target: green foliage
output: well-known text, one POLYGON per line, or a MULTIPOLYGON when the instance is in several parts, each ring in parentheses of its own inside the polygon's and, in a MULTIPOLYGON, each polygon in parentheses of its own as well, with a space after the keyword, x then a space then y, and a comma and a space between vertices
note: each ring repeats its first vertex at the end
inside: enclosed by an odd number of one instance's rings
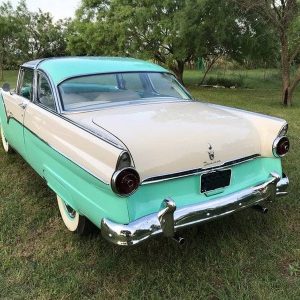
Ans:
POLYGON ((28 56, 31 58, 52 57, 63 56, 67 55, 66 48, 66 32, 68 25, 69 20, 60 20, 54 23, 52 16, 48 13, 43 13, 40 9, 39 12, 27 14, 30 18, 25 26, 27 29, 27 34, 28 44, 26 45, 28 48, 28 56))
POLYGON ((59 56, 66 55, 66 33, 68 26, 69 20, 59 20, 58 22, 54 22, 52 16, 48 13, 40 11, 33 13, 28 11, 25 0, 21 0, 14 10, 10 2, 6 2, 0 5, 0 9, 1 13, 0 18, 0 69, 13 69, 23 62, 29 60, 37 58, 53 56, 59 56))
POLYGON ((155 1, 143 0, 139 1, 117 0, 109 1, 83 1, 81 8, 77 11, 77 17, 71 25, 72 34, 69 37, 69 49, 74 54, 129 55, 137 57, 154 59, 170 68, 177 74, 182 75, 183 67, 184 63, 191 59, 194 50, 189 43, 187 38, 181 31, 180 24, 181 20, 180 15, 186 1, 173 1, 175 0, 155 1))
POLYGON ((3 69, 6 64, 8 64, 14 52, 14 50, 17 44, 17 40, 15 38, 11 33, 18 31, 18 24, 13 14, 13 10, 12 6, 10 2, 6 2, 0 5, 0 39, 0 62, 1 78, 3 78, 3 69))

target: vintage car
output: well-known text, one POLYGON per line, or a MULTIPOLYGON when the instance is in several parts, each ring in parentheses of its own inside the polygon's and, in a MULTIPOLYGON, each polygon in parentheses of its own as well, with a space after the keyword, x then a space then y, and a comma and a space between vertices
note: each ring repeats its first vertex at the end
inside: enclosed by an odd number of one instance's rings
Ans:
POLYGON ((169 71, 155 64, 129 58, 82 57, 68 57, 36 60, 21 65, 15 92, 6 83, 1 90, 0 105, 1 133, 4 150, 8 153, 17 151, 47 183, 57 196, 58 205, 63 221, 69 230, 84 235, 97 226, 106 240, 119 245, 133 245, 160 234, 182 243, 183 239, 178 234, 179 229, 209 221, 249 207, 266 212, 265 203, 287 194, 288 179, 282 170, 281 158, 289 151, 288 124, 284 120, 242 110, 196 101, 169 71))

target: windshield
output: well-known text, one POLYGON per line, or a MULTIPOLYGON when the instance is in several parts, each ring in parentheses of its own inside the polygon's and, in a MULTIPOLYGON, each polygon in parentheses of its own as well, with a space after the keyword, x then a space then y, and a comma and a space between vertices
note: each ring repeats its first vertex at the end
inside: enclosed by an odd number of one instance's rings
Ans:
POLYGON ((187 100, 192 99, 185 90, 178 82, 173 75, 166 73, 156 73, 136 72, 134 73, 124 73, 104 74, 84 76, 71 79, 65 81, 59 85, 59 89, 64 110, 70 111, 75 110, 86 110, 104 106, 118 105, 122 103, 141 101, 164 101, 172 99, 187 100))

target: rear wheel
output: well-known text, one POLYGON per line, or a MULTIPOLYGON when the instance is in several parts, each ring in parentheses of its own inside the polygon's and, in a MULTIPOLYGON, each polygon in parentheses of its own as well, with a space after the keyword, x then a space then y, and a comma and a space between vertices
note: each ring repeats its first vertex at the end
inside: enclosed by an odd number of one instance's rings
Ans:
POLYGON ((4 150, 7 154, 11 154, 15 152, 14 151, 9 144, 5 137, 4 132, 1 124, 0 127, 1 135, 2 145, 4 150))
POLYGON ((62 219, 65 225, 68 229, 70 231, 76 233, 80 235, 88 235, 96 231, 97 230, 96 226, 92 223, 85 217, 80 215, 79 213, 66 203, 58 196, 57 195, 57 199, 58 205, 62 219))

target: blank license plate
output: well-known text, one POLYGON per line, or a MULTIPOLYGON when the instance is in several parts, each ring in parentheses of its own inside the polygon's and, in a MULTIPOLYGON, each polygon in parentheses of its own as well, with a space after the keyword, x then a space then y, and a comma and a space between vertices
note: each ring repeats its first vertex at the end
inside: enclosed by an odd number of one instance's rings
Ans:
POLYGON ((222 188, 226 187, 230 185, 231 175, 231 170, 224 170, 220 171, 215 171, 205 174, 201 176, 201 193, 203 193, 221 188, 222 188))

